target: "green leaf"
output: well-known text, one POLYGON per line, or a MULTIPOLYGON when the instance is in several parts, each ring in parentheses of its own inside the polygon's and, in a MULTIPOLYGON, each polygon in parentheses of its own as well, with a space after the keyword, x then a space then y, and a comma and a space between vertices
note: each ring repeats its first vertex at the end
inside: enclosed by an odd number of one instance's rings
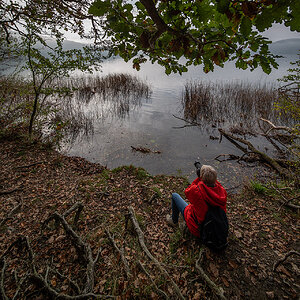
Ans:
POLYGON ((291 20, 285 23, 285 25, 290 26, 290 28, 292 31, 296 31, 300 32, 300 1, 294 1, 291 5, 291 20))
POLYGON ((89 9, 89 13, 96 16, 103 16, 109 11, 110 7, 110 1, 104 1, 98 0, 94 2, 89 9))
POLYGON ((261 57, 260 60, 260 64, 262 68, 262 69, 266 74, 270 74, 271 73, 271 69, 270 65, 268 61, 265 57, 261 57))
POLYGON ((256 28, 261 32, 262 32, 266 29, 271 27, 273 22, 274 22, 274 18, 272 12, 272 10, 266 9, 261 13, 261 14, 256 17, 255 22, 256 28))
POLYGON ((230 2, 230 0, 219 0, 217 4, 217 11, 221 13, 225 13, 229 8, 230 2))
POLYGON ((249 36, 251 32, 252 24, 251 20, 247 17, 243 17, 240 27, 240 31, 244 37, 248 37, 249 36))

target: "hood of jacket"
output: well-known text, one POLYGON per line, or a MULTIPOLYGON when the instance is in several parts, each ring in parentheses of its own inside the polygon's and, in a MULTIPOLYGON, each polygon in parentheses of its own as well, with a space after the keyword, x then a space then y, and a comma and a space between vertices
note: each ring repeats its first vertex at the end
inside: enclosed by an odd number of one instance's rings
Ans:
POLYGON ((227 193, 226 191, 218 181, 216 181, 216 183, 214 187, 210 187, 206 185, 201 181, 198 184, 199 190, 201 194, 201 197, 210 205, 215 206, 219 206, 224 209, 226 209, 227 193))

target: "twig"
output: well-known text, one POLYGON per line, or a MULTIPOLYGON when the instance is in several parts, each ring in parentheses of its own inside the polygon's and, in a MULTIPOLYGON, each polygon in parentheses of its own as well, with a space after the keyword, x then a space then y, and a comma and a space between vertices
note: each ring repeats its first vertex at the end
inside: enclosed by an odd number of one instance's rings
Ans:
POLYGON ((34 166, 40 164, 47 163, 47 161, 41 161, 33 163, 27 165, 19 166, 15 167, 15 169, 29 168, 29 167, 34 166))
POLYGON ((142 231, 136 218, 135 213, 133 207, 130 206, 128 209, 130 217, 136 232, 138 236, 139 242, 142 248, 151 261, 152 260, 157 267, 170 281, 175 291, 176 292, 180 299, 184 299, 184 298, 179 288, 175 282, 172 279, 167 271, 162 266, 156 258, 152 256, 152 255, 145 244, 144 235, 142 231))
POLYGON ((129 279, 131 276, 131 274, 128 262, 124 254, 124 250, 119 248, 116 244, 113 237, 107 228, 106 230, 105 230, 108 237, 113 246, 119 254, 124 265, 127 278, 129 279))
POLYGON ((165 292, 158 288, 158 287, 150 275, 145 268, 141 262, 142 261, 138 261, 138 264, 139 266, 146 275, 148 276, 152 283, 158 293, 165 297, 165 299, 169 299, 168 295, 165 292))
POLYGON ((275 272, 278 266, 286 260, 289 256, 294 255, 300 256, 300 253, 294 250, 289 251, 282 259, 281 259, 276 262, 273 267, 273 272, 275 272))
POLYGON ((22 205, 21 201, 20 203, 17 203, 19 204, 15 206, 9 213, 0 223, 0 227, 1 227, 10 219, 12 219, 13 215, 17 213, 21 207, 22 205))
POLYGON ((190 121, 186 119, 182 118, 179 117, 173 114, 173 118, 174 117, 187 123, 191 124, 191 126, 200 126, 203 125, 194 121, 190 121))
POLYGON ((19 187, 15 188, 8 190, 0 191, 0 196, 3 195, 11 194, 12 193, 23 189, 21 187, 20 189, 20 185, 19 187))
POLYGON ((196 267, 200 274, 202 278, 206 281, 209 286, 215 293, 220 299, 226 300, 226 297, 224 296, 224 292, 223 288, 217 286, 208 276, 204 271, 202 267, 200 266, 202 258, 202 255, 204 251, 204 248, 202 248, 199 253, 199 257, 196 262, 196 267))
POLYGON ((0 281, 0 291, 1 299, 5 300, 9 300, 9 299, 6 295, 4 285, 4 279, 6 266, 6 262, 5 258, 2 258, 1 260, 3 265, 2 267, 0 281))

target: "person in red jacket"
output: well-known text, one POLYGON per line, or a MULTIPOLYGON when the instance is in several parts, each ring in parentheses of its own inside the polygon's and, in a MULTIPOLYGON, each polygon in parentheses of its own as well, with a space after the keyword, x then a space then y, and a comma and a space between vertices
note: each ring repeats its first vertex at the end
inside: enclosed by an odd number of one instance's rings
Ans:
POLYGON ((185 221, 190 232, 196 237, 200 237, 200 233, 197 226, 202 223, 208 210, 208 204, 212 206, 220 206, 226 213, 227 192, 217 180, 217 173, 214 168, 208 165, 203 165, 200 170, 200 176, 194 180, 190 186, 185 190, 185 194, 190 204, 186 203, 179 194, 175 193, 172 194, 172 216, 167 214, 167 223, 172 226, 176 226, 178 222, 179 213, 181 213, 185 221))

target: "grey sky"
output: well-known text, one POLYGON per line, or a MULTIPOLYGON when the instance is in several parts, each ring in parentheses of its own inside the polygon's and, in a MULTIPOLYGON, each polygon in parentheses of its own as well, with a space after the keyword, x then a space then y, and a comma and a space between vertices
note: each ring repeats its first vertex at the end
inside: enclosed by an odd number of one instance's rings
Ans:
MULTIPOLYGON (((271 28, 266 31, 262 33, 262 35, 268 38, 273 42, 275 42, 279 40, 294 38, 300 38, 300 33, 295 31, 290 31, 290 29, 281 24, 274 24, 271 28)), ((300 49, 300 44, 299 47, 300 49)))

